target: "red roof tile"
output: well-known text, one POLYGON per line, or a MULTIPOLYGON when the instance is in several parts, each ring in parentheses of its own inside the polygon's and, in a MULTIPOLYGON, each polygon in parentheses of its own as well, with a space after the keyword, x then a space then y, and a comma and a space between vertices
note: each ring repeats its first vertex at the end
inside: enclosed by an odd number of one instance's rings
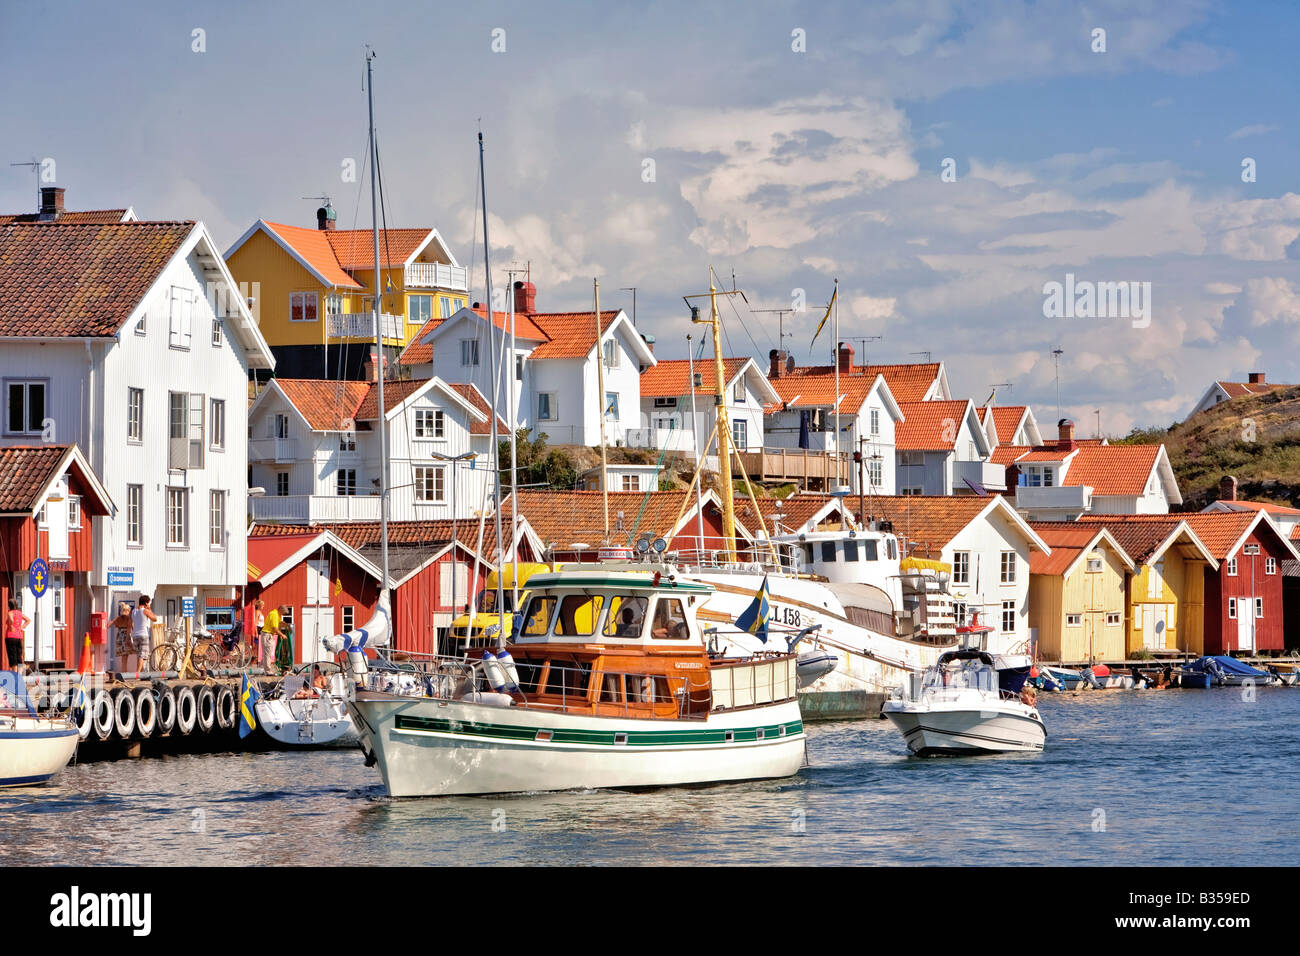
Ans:
POLYGON ((1031 446, 1000 444, 993 452, 990 459, 992 463, 1006 466, 1016 463, 1019 458, 1032 450, 1031 446))
POLYGON ((1264 511, 1270 514, 1292 516, 1300 516, 1300 509, 1293 508, 1268 502, 1257 502, 1240 500, 1228 501, 1221 501, 1217 503, 1234 510, 1253 511, 1264 511))
MULTIPOLYGON (((600 548, 604 534, 603 494, 599 491, 562 491, 521 489, 517 494, 520 512, 526 517, 545 545, 555 544, 557 550, 566 551, 572 543, 582 543, 594 548, 600 548)), ((683 503, 685 491, 635 492, 612 492, 608 492, 611 545, 630 546, 641 534, 666 535, 675 521, 683 503), (622 511, 622 531, 618 530, 618 513, 622 511)))
POLYGON ((1091 486, 1097 495, 1143 495, 1163 445, 1081 445, 1068 467, 1063 486, 1091 486))
POLYGON ((278 378, 272 379, 315 431, 345 431, 352 427, 357 417, 356 411, 371 389, 369 382, 290 379, 278 378))
POLYGON ((995 433, 999 443, 1009 443, 1014 440, 1016 431, 1027 410, 1027 406, 996 406, 991 408, 995 433))
POLYGON ((1247 395, 1255 395, 1281 388, 1290 388, 1295 386, 1275 383, 1247 383, 1218 381, 1217 383, 1228 394, 1229 398, 1235 398, 1247 395))
POLYGON ((341 288, 362 289, 361 285, 342 268, 332 246, 326 237, 331 233, 322 230, 305 228, 262 220, 263 225, 290 247, 331 285, 341 288))
POLYGON ((195 222, 139 222, 104 224, 15 224, 0 226, 0 336, 103 337, 116 335, 165 267, 194 232, 195 222))
MULTIPOLYGON (((534 325, 545 335, 546 340, 530 353, 529 360, 581 358, 589 354, 597 342, 593 312, 579 312, 533 313, 529 317, 534 325)), ((607 330, 619 314, 619 310, 602 311, 600 317, 602 334, 607 330)))
POLYGON ((431 332, 438 328, 447 319, 440 317, 435 317, 427 321, 399 356, 397 363, 410 366, 429 364, 433 361, 433 343, 426 343, 422 340, 431 332))
MULTIPOLYGON (((690 382, 690 361, 685 359, 675 360, 659 360, 657 365, 647 370, 641 377, 640 387, 642 398, 675 397, 691 394, 692 390, 690 382)), ((701 385, 694 390, 698 393, 713 394, 716 389, 714 360, 710 357, 695 362, 695 374, 700 376, 701 385)), ((723 358, 725 386, 732 381, 749 360, 744 358, 723 358)))
MULTIPOLYGON (((374 242, 372 229, 359 230, 314 230, 326 238, 333 251, 340 266, 347 270, 361 269, 372 270, 374 262, 374 242)), ((403 265, 424 242, 432 230, 416 228, 390 228, 379 232, 379 254, 385 268, 403 265)))
POLYGON ((1243 512, 1205 512, 1183 514, 1183 518, 1201 539, 1216 560, 1222 561, 1232 555, 1234 547, 1254 521, 1260 520, 1259 512, 1245 511, 1243 512))
MULTIPOLYGON (((1063 575, 1083 553, 1096 547, 1095 539, 1106 529, 1090 524, 1085 526, 1077 522, 1030 522, 1030 526, 1051 549, 1051 553, 1032 552, 1030 558, 1030 574, 1063 575)), ((1124 553, 1123 558, 1130 557, 1124 553)))
MULTIPOLYGON (((66 211, 56 220, 43 223, 47 225, 66 224, 105 224, 121 222, 128 210, 122 209, 66 211)), ((39 212, 25 214, 8 214, 0 215, 0 226, 15 223, 41 223, 39 212)))
MULTIPOLYGON (((938 496, 877 496, 868 499, 865 506, 869 516, 889 520, 901 541, 913 541, 912 556, 938 558, 943 548, 992 502, 992 497, 972 495, 938 496)), ((856 511, 856 499, 850 496, 849 503, 856 511)))
POLYGON ((904 418, 895 428, 895 447, 900 450, 929 450, 952 449, 955 445, 970 403, 964 400, 930 401, 898 402, 904 418))
POLYGON ((0 447, 0 513, 29 513, 35 508, 39 495, 57 475, 59 467, 69 446, 52 444, 36 446, 16 446, 0 447))
MULTIPOLYGON (((412 394, 427 384, 427 379, 407 380, 385 381, 384 394, 386 412, 391 413, 394 408, 412 394)), ((368 390, 358 406, 353 416, 356 421, 369 421, 378 419, 378 384, 368 384, 368 390)))
MULTIPOLYGON (((491 409, 486 399, 474 384, 466 383, 448 383, 450 388, 454 390, 487 417, 483 421, 471 420, 469 430, 472 435, 491 435, 491 409)), ((505 421, 498 414, 497 423, 497 432, 499 437, 509 437, 509 428, 505 421)))
POLYGON ((1161 547, 1186 516, 1181 514, 1122 515, 1085 514, 1080 516, 1077 523, 1105 527, 1136 563, 1146 564, 1156 550, 1161 547))

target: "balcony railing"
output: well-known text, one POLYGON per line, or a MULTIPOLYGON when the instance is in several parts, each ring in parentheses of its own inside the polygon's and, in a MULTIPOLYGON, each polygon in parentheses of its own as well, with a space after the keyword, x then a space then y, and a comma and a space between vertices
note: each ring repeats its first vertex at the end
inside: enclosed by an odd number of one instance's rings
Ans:
POLYGON ((355 496, 291 495, 287 496, 265 496, 249 498, 251 515, 254 520, 293 523, 339 522, 350 521, 379 521, 381 499, 378 495, 355 496))
POLYGON ((1088 486, 1038 487, 1019 485, 1016 489, 1016 509, 1032 511, 1059 509, 1065 511, 1083 512, 1088 510, 1091 504, 1092 488, 1088 486))
MULTIPOLYGON (((355 314, 337 314, 328 316, 328 337, 333 338, 363 338, 369 340, 374 340, 374 330, 373 315, 369 313, 357 313, 355 314)), ((383 336, 387 339, 404 340, 405 322, 403 317, 381 312, 380 319, 383 336)))
POLYGON ((853 465, 850 455, 829 453, 806 449, 765 448, 760 451, 741 452, 738 456, 746 472, 752 480, 773 481, 792 480, 815 483, 824 490, 832 490, 834 485, 849 484, 852 474, 853 465))
POLYGON ((292 439, 269 438, 251 439, 249 443, 249 460, 257 462, 263 461, 282 462, 288 462, 296 460, 297 443, 292 439))
POLYGON ((406 266, 404 274, 404 284, 407 289, 416 288, 436 288, 463 291, 468 291, 467 268, 437 263, 417 263, 406 266))

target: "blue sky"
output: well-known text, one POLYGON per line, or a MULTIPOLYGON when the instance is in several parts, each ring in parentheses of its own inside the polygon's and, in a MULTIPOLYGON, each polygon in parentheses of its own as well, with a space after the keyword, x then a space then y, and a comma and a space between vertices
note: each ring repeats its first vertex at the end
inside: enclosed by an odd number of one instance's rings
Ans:
MULTIPOLYGON (((5 163, 50 156, 74 209, 131 204, 143 218, 202 218, 224 247, 259 217, 311 226, 315 204, 299 197, 331 194, 343 226, 369 224, 368 187, 341 181, 342 162, 364 155, 363 42, 375 45, 377 110, 392 225, 436 225, 464 264, 483 257, 473 244, 478 122, 487 140, 493 263, 531 260, 540 308, 584 308, 599 276, 607 305, 623 286, 638 286, 638 318, 662 357, 684 357, 687 325, 680 296, 705 284, 708 264, 737 278, 755 308, 787 306, 798 288, 815 304, 841 279, 841 338, 883 335, 867 347, 871 360, 900 361, 923 349, 944 360, 955 392, 982 401, 995 381, 1015 383, 999 400, 1034 405, 1043 424, 1057 417, 1051 348, 1060 346, 1062 407, 1089 434, 1099 408, 1106 433, 1179 419, 1213 378, 1239 379, 1259 368, 1275 381, 1300 381, 1300 134, 1295 117, 1300 10, 1283 3, 1242 5, 1195 2, 784 4, 642 3, 595 10, 586 4, 362 5, 327 2, 304 4, 27 4, 0 7, 0 49, 9 77, 0 101, 5 163), (1095 282, 1151 282, 1152 323, 1141 329, 1121 318, 1045 319, 1043 285, 1071 274, 1095 282), (1257 181, 1242 183, 1241 161, 1255 159, 1257 181), (491 51, 493 29, 505 29, 506 52, 491 51), (1106 30, 1106 52, 1092 51, 1094 29, 1106 30), (944 159, 955 160, 956 182, 940 179, 944 159), (792 51, 793 31, 804 30, 806 51, 792 51), (192 51, 194 29, 204 30, 205 52, 192 51)), ((743 313, 743 324, 728 309, 730 351, 764 358, 776 339, 776 317, 743 313)), ((0 209, 22 211, 35 203, 31 172, 0 166, 0 209)), ((795 357, 808 362, 814 310, 791 321, 795 357)))

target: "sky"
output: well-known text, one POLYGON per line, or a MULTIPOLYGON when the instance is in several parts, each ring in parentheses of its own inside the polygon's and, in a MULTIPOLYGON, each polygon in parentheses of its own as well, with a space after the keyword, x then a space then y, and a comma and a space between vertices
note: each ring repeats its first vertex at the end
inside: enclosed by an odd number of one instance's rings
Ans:
MULTIPOLYGON (((365 43, 374 47, 376 118, 389 226, 436 226, 484 293, 476 133, 484 132, 493 283, 514 263, 530 265, 540 310, 586 309, 599 278, 602 308, 633 305, 660 358, 682 358, 707 329, 691 325, 682 296, 707 290, 709 265, 748 300, 723 303, 726 354, 766 359, 778 341, 778 314, 756 310, 804 308, 784 318, 785 345, 800 363, 827 364, 835 340, 828 329, 811 352, 813 331, 838 278, 840 337, 871 362, 943 360, 955 396, 1030 405, 1049 434, 1059 409, 1078 423, 1078 433, 1117 435, 1183 418, 1212 381, 1264 370, 1271 382, 1300 382, 1300 56, 1300 6, 1282 2, 1027 2, 506 4, 290 3, 0 3, 0 138, 4 163, 51 159, 70 208, 133 207, 142 219, 202 219, 224 249, 258 219, 314 226, 318 195, 332 198, 341 228, 370 226, 368 173, 360 173, 366 149, 365 43), (1049 315, 1050 284, 1131 283, 1149 309, 1143 317, 1081 307, 1049 315)), ((0 212, 33 210, 37 181, 30 168, 0 165, 0 212)))

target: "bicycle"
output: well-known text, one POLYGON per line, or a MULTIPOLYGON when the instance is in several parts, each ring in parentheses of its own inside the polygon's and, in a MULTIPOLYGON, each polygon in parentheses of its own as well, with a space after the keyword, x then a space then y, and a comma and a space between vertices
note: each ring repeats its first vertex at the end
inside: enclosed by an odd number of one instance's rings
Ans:
POLYGON ((150 667, 156 671, 180 671, 182 664, 188 663, 187 669, 193 672, 194 676, 200 677, 223 666, 232 669, 243 669, 245 662, 242 640, 242 622, 236 622, 230 631, 221 635, 215 635, 203 629, 196 630, 193 635, 194 640, 187 655, 183 628, 169 631, 169 637, 174 634, 175 638, 154 648, 150 656, 150 667))

